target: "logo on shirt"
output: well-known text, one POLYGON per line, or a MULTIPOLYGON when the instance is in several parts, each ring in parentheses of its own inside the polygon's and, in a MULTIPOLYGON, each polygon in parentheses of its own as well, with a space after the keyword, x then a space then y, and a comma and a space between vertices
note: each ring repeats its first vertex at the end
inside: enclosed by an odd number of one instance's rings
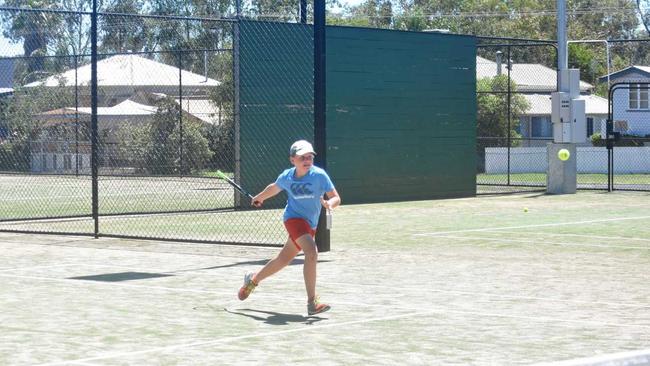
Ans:
POLYGON ((292 183, 290 187, 291 191, 296 199, 313 198, 314 196, 314 192, 310 189, 311 183, 292 183))

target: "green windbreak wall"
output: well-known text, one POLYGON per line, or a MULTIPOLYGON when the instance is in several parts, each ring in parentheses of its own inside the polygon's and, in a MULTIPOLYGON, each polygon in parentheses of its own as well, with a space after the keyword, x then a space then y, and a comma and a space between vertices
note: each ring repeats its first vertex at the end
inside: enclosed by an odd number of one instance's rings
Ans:
MULTIPOLYGON (((476 111, 475 88, 475 41, 473 37, 463 36, 330 26, 326 30, 327 94, 327 152, 328 170, 346 203, 391 201, 475 195, 475 131, 476 111)), ((299 138, 313 139, 313 46, 311 26, 260 22, 241 22, 240 77, 241 170, 242 184, 256 191, 272 181, 282 169, 289 167, 287 157, 289 144, 299 138)))
POLYGON ((372 202, 470 196, 475 194, 475 141, 476 137, 475 56, 475 38, 466 36, 338 27, 328 27, 327 33, 327 116, 328 168, 345 202, 372 202))
MULTIPOLYGON (((282 170, 290 167, 288 159, 290 146, 295 140, 302 139, 313 141, 313 50, 312 27, 308 25, 266 22, 240 21, 239 69, 240 81, 240 150, 241 182, 244 187, 255 194, 275 180, 282 170)), ((284 204, 280 198, 273 201, 278 205, 284 204)))

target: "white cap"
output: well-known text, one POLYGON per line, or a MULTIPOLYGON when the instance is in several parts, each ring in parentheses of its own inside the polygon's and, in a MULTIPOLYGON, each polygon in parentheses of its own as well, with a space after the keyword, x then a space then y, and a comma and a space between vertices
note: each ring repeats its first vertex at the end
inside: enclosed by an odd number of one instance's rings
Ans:
POLYGON ((310 153, 315 154, 315 152, 312 146, 308 141, 304 140, 299 140, 295 142, 291 145, 290 152, 290 156, 297 156, 295 155, 301 156, 310 153))

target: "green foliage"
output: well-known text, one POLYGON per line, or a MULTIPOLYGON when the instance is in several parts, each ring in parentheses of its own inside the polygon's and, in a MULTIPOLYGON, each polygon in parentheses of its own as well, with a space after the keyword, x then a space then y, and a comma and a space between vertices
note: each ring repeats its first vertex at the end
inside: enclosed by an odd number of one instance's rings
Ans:
MULTIPOLYGON (((615 146, 623 147, 639 147, 646 146, 646 144, 650 143, 650 135, 646 135, 645 137, 633 135, 621 135, 619 139, 615 141, 615 146)), ((600 133, 594 133, 590 138, 591 142, 593 146, 606 146, 606 140, 601 137, 600 133)))
MULTIPOLYGON (((522 136, 515 131, 519 126, 519 116, 522 114, 530 107, 524 97, 519 94, 511 94, 510 121, 510 129, 508 129, 508 117, 506 112, 508 103, 508 79, 506 75, 503 75, 492 78, 485 78, 477 81, 477 137, 488 137, 503 138, 509 136, 513 139, 518 139, 522 136)), ((503 146, 505 139, 497 139, 494 146, 503 146)), ((510 85, 510 90, 516 90, 516 85, 511 80, 510 85)), ((519 146, 519 140, 512 140, 513 146, 519 146)))
POLYGON ((179 122, 181 112, 178 104, 172 98, 166 98, 158 103, 158 109, 151 122, 141 125, 137 123, 124 124, 116 133, 118 144, 119 157, 123 164, 135 167, 142 173, 160 175, 191 174, 205 169, 213 155, 209 147, 209 143, 203 123, 187 116, 183 115, 182 134, 182 160, 181 156, 181 130, 179 122))
POLYGON ((600 133, 595 133, 590 136, 590 140, 593 146, 605 146, 605 141, 602 137, 600 133))
POLYGON ((4 100, 0 109, 0 130, 4 130, 7 137, 0 140, 1 147, 0 158, 0 169, 26 171, 30 170, 30 142, 38 138, 44 123, 38 118, 38 114, 55 109, 73 105, 74 97, 71 90, 62 87, 56 88, 34 87, 32 88, 18 88, 12 98, 4 100))

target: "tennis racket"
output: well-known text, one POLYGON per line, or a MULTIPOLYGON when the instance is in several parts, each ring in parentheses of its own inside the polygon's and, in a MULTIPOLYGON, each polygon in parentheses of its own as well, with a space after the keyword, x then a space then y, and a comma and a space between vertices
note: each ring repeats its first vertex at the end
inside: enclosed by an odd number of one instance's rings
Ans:
POLYGON ((233 180, 227 176, 222 172, 219 170, 217 170, 216 174, 218 178, 222 179, 226 181, 234 188, 240 193, 245 196, 246 196, 252 200, 253 200, 254 196, 243 188, 233 180))

